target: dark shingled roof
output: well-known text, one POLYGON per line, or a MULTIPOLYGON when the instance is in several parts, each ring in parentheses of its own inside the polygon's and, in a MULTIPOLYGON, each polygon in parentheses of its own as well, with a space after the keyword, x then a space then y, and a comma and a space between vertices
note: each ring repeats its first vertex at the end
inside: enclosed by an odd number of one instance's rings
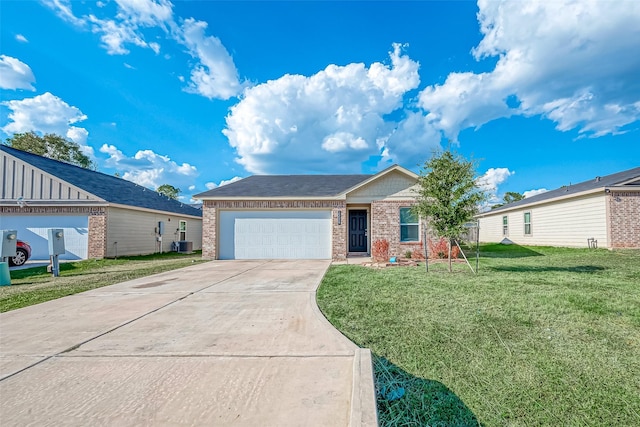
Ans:
MULTIPOLYGON (((563 187, 543 193, 518 201, 507 204, 503 206, 484 213, 488 214, 512 208, 541 202, 559 197, 580 193, 586 191, 600 188, 611 187, 636 179, 640 179, 640 167, 635 168, 605 176, 599 177, 595 177, 590 180, 563 187)), ((638 186, 638 183, 633 184, 638 186)))
POLYGON ((256 175, 195 195, 196 198, 206 198, 211 197, 220 198, 224 197, 241 198, 296 197, 334 197, 374 176, 372 175, 256 175))
POLYGON ((46 172, 81 189, 107 201, 106 202, 179 214, 195 216, 202 216, 202 211, 180 202, 166 197, 156 192, 124 179, 80 167, 12 148, 5 145, 0 145, 1 150, 46 172))

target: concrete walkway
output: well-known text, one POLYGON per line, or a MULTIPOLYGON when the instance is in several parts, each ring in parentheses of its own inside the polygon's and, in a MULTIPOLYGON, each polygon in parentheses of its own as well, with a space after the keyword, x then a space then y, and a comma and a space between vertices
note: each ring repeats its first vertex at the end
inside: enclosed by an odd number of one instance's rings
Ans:
POLYGON ((329 265, 329 261, 213 261, 115 285, 0 314, 0 425, 106 425, 129 426, 151 425, 262 426, 360 426, 377 424, 370 352, 357 347, 331 326, 321 314, 315 302, 315 291, 329 265))

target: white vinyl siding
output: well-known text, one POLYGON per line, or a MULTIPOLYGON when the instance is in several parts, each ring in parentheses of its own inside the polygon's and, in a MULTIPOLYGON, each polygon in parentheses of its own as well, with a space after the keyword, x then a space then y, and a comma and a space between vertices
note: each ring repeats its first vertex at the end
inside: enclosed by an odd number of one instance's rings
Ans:
POLYGON ((505 237, 502 233, 503 216, 508 216, 509 234, 508 238, 515 243, 526 245, 540 245, 578 247, 587 247, 587 238, 597 239, 599 247, 607 247, 607 220, 605 198, 604 193, 539 205, 530 206, 507 212, 499 212, 495 214, 480 218, 480 242, 499 242, 505 237), (524 212, 530 212, 531 235, 525 235, 524 212))
POLYGON ((368 204, 375 200, 391 200, 399 198, 402 199, 414 199, 416 195, 411 189, 416 185, 416 180, 398 171, 395 171, 349 193, 346 200, 348 204, 361 203, 368 204))
POLYGON ((129 209, 110 207, 107 213, 107 227, 108 231, 107 242, 107 257, 115 257, 117 252, 117 256, 147 254, 157 252, 159 248, 157 241, 157 228, 160 221, 164 221, 164 234, 162 238, 162 252, 171 251, 171 243, 178 240, 180 236, 179 229, 180 220, 186 221, 186 241, 193 241, 193 250, 200 250, 202 242, 202 221, 198 219, 185 218, 176 215, 148 212, 129 209))
POLYGON ((331 259, 331 211, 327 210, 316 211, 310 210, 286 210, 254 211, 221 211, 219 219, 219 259, 331 259))

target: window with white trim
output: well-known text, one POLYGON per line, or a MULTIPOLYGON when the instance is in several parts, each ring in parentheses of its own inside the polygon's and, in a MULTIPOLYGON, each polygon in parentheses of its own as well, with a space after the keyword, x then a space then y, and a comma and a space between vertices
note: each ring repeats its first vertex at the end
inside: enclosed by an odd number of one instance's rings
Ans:
POLYGON ((531 235, 531 213, 529 212, 525 212, 524 215, 524 234, 527 235, 531 235))
POLYGON ((419 225, 418 216, 413 213, 410 208, 400 208, 400 242, 415 242, 419 241, 419 225))
POLYGON ((504 216, 502 217, 503 229, 503 236, 508 236, 508 216, 504 216))
POLYGON ((187 226, 187 222, 182 220, 179 223, 179 240, 181 241, 185 241, 186 239, 187 226))

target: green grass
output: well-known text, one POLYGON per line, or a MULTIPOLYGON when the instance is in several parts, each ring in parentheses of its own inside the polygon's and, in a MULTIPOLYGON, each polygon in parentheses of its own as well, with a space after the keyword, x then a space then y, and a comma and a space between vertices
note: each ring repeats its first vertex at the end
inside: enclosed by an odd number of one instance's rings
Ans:
POLYGON ((0 286, 0 312, 4 312, 97 288, 141 277, 192 265, 196 262, 203 262, 200 252, 188 255, 174 252, 169 253, 130 257, 120 257, 116 259, 87 260, 75 262, 68 262, 60 263, 60 275, 56 278, 46 271, 46 267, 36 267, 27 269, 11 271, 11 286, 0 286))
POLYGON ((521 426, 553 425, 640 426, 640 251, 623 251, 484 245, 481 249, 480 272, 475 276, 465 264, 456 264, 454 274, 447 273, 447 264, 431 264, 429 274, 423 267, 397 267, 377 270, 353 265, 331 266, 318 291, 318 304, 329 320, 358 345, 370 348, 374 354, 380 425, 452 425, 521 426), (389 400, 389 390, 406 389, 403 398, 389 400))

